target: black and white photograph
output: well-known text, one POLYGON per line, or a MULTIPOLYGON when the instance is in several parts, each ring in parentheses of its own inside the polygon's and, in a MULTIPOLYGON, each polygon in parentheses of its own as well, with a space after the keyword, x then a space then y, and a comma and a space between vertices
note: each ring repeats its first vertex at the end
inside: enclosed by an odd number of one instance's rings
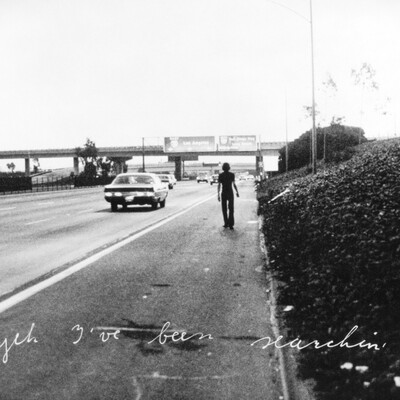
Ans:
POLYGON ((400 1, 391 0, 0 0, 0 400, 400 400, 400 1))

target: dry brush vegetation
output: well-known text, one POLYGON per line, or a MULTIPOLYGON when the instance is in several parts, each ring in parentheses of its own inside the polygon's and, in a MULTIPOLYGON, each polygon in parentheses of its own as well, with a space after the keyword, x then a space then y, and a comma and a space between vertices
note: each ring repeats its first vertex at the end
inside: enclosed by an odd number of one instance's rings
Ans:
POLYGON ((345 400, 364 399, 400 399, 400 154, 400 143, 397 139, 383 142, 366 143, 358 147, 350 160, 330 166, 325 172, 305 176, 304 171, 293 171, 265 181, 259 189, 260 212, 264 221, 263 227, 269 256, 271 273, 280 281, 278 301, 280 305, 293 305, 292 311, 283 313, 284 323, 291 338, 300 338, 306 342, 314 340, 324 343, 333 340, 339 343, 354 326, 358 327, 348 340, 349 345, 362 342, 379 344, 380 350, 359 346, 350 349, 344 346, 316 348, 310 347, 300 351, 300 372, 302 377, 315 379, 317 397, 324 400, 337 399, 345 400), (288 188, 288 192, 271 202, 272 198, 288 188))

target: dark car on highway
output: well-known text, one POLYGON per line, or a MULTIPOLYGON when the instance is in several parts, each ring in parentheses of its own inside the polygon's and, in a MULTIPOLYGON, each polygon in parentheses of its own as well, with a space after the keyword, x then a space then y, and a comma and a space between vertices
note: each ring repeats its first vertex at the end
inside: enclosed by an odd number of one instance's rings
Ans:
POLYGON ((158 175, 149 173, 124 173, 118 175, 110 185, 105 186, 104 192, 105 200, 111 204, 111 211, 117 211, 118 205, 122 205, 125 210, 128 205, 151 205, 152 209, 157 209, 159 203, 161 208, 165 206, 168 193, 168 188, 165 183, 162 182, 158 175))

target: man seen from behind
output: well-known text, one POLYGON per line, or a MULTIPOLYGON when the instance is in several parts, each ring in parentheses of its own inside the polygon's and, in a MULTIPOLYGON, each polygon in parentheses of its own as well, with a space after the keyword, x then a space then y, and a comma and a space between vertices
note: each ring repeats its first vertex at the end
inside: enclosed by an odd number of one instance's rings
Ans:
POLYGON ((235 175, 229 171, 230 167, 229 163, 224 163, 222 167, 223 172, 219 174, 218 183, 218 201, 221 201, 224 223, 223 227, 226 228, 234 229, 234 196, 233 189, 235 189, 237 197, 239 197, 238 189, 235 183, 235 175))

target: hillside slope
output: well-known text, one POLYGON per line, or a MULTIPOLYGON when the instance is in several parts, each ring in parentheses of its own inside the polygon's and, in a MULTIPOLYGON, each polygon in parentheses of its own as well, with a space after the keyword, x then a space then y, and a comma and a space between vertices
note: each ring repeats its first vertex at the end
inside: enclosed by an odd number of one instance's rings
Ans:
POLYGON ((291 339, 300 338, 303 345, 316 340, 321 344, 331 343, 320 348, 314 342, 300 352, 300 370, 302 377, 316 379, 316 394, 319 399, 400 399, 400 319, 398 315, 400 308, 400 140, 366 143, 359 147, 352 159, 313 176, 299 177, 304 172, 298 171, 263 182, 259 190, 260 211, 264 221, 263 227, 269 256, 271 273, 280 281, 279 304, 294 306, 281 314, 291 339), (272 200, 286 189, 286 193, 272 200))

